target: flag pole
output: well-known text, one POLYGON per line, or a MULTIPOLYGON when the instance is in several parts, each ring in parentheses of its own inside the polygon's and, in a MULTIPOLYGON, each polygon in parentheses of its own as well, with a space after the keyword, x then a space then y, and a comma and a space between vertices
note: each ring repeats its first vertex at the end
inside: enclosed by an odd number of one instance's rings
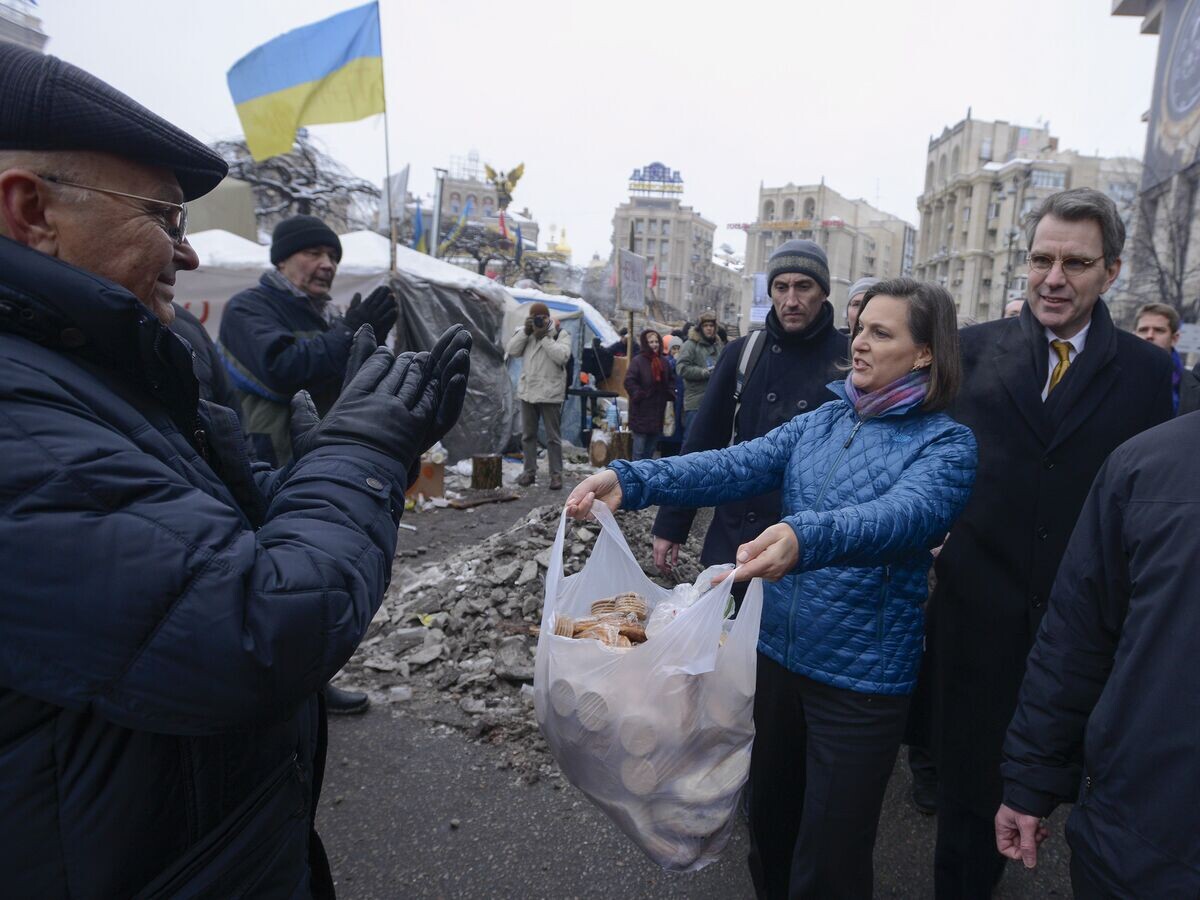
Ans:
POLYGON ((384 188, 386 195, 386 208, 389 231, 389 271, 396 272, 397 242, 397 232, 396 221, 393 209, 390 158, 390 149, 388 107, 386 99, 386 67, 383 62, 382 45, 382 0, 377 0, 376 5, 380 28, 380 48, 382 87, 384 106, 383 114, 385 161, 385 173, 384 188))

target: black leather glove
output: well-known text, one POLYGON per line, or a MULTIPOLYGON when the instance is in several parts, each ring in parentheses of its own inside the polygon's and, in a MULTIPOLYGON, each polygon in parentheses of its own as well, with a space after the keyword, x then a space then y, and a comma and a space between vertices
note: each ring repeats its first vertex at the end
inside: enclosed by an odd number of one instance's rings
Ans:
POLYGON ((370 324, 374 330, 377 342, 381 344, 386 341, 387 335, 399 316, 395 298, 389 286, 383 285, 375 289, 364 301, 357 292, 353 297, 344 317, 344 322, 356 334, 363 324, 370 324))
POLYGON ((438 400, 434 419, 425 449, 443 438, 453 427, 459 418, 465 398, 470 371, 470 353, 473 341, 469 331, 461 325, 453 325, 444 332, 430 352, 428 369, 438 385, 438 400))
POLYGON ((524 326, 524 333, 528 336, 532 335, 534 328, 533 323, 531 318, 526 318, 524 326))
MULTIPOLYGON (((307 436, 319 422, 320 418, 308 390, 301 390, 294 395, 290 402, 290 410, 289 430, 293 451, 293 458, 298 459, 309 449, 307 445, 307 436)), ((345 390, 365 362, 373 353, 378 345, 371 325, 363 325, 356 332, 353 338, 341 390, 345 390)))
POLYGON ((376 451, 396 461, 401 470, 408 470, 432 441, 427 440, 437 417, 440 393, 436 381, 430 377, 430 354, 406 352, 396 357, 385 347, 379 347, 362 366, 327 414, 306 436, 304 452, 327 446, 354 444, 376 451))

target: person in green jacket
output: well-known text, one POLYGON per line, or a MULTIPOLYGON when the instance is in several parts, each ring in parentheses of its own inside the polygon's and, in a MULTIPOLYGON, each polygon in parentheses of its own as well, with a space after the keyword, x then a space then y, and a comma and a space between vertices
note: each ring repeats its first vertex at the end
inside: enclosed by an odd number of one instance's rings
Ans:
POLYGON ((699 409, 710 378, 724 344, 718 337, 717 318, 711 311, 701 315, 697 326, 690 330, 688 340, 684 343, 677 360, 676 369, 684 381, 683 425, 686 430, 690 420, 699 409))

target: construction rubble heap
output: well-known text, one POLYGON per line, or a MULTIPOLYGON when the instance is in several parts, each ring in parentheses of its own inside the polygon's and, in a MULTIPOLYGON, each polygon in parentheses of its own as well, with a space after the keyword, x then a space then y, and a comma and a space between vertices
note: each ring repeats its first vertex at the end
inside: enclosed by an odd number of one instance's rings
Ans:
MULTIPOLYGON (((367 689, 377 704, 405 703, 432 721, 463 729, 480 740, 505 745, 507 759, 500 764, 518 769, 531 781, 554 770, 533 714, 532 691, 536 638, 530 629, 541 622, 546 572, 561 513, 560 504, 537 507, 513 526, 438 561, 420 565, 399 555, 394 563, 392 583, 358 651, 344 669, 338 683, 367 689)), ((656 510, 617 513, 620 526, 641 567, 651 579, 667 587, 694 580, 703 569, 697 558, 705 521, 698 519, 691 541, 681 549, 673 577, 662 577, 653 564, 650 531, 656 510)), ((568 522, 564 557, 565 573, 570 576, 582 568, 600 531, 598 523, 568 522)))

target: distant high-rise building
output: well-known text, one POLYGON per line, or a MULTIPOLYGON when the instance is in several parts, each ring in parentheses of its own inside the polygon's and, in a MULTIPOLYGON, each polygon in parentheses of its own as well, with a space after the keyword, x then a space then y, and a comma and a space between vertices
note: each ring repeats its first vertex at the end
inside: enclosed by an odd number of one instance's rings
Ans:
POLYGON ((885 278, 911 274, 917 230, 909 223, 894 215, 881 211, 862 199, 850 199, 823 183, 760 188, 756 221, 742 226, 748 233, 745 272, 763 276, 757 286, 746 290, 743 305, 746 321, 752 325, 761 324, 769 301, 766 296, 765 274, 768 258, 781 244, 794 239, 812 239, 826 251, 830 268, 830 298, 840 322, 848 299, 847 290, 854 281, 867 276, 885 278))
POLYGON ((679 173, 657 162, 635 171, 630 181, 630 198, 613 212, 613 249, 630 249, 646 258, 647 280, 653 280, 657 271, 657 284, 654 289, 655 297, 669 306, 658 314, 695 320, 703 310, 713 308, 719 315, 723 303, 721 288, 728 280, 713 270, 713 245, 716 226, 691 207, 681 204, 683 182, 679 173))
POLYGON ((1142 164, 1136 159, 1087 156, 1071 150, 1060 150, 1058 138, 1051 135, 1048 126, 1026 127, 1005 122, 974 120, 969 117, 946 129, 928 144, 924 192, 916 200, 922 217, 914 273, 917 278, 943 284, 954 297, 960 316, 980 322, 1002 317, 1006 301, 1024 296, 1028 278, 1024 262, 1027 250, 1023 227, 1026 218, 1049 194, 1071 187, 1093 187, 1108 194, 1127 217, 1131 217, 1142 164))
POLYGON ((44 48, 49 36, 42 30, 42 23, 35 13, 35 4, 26 0, 0 0, 0 42, 14 43, 41 52, 44 48))

